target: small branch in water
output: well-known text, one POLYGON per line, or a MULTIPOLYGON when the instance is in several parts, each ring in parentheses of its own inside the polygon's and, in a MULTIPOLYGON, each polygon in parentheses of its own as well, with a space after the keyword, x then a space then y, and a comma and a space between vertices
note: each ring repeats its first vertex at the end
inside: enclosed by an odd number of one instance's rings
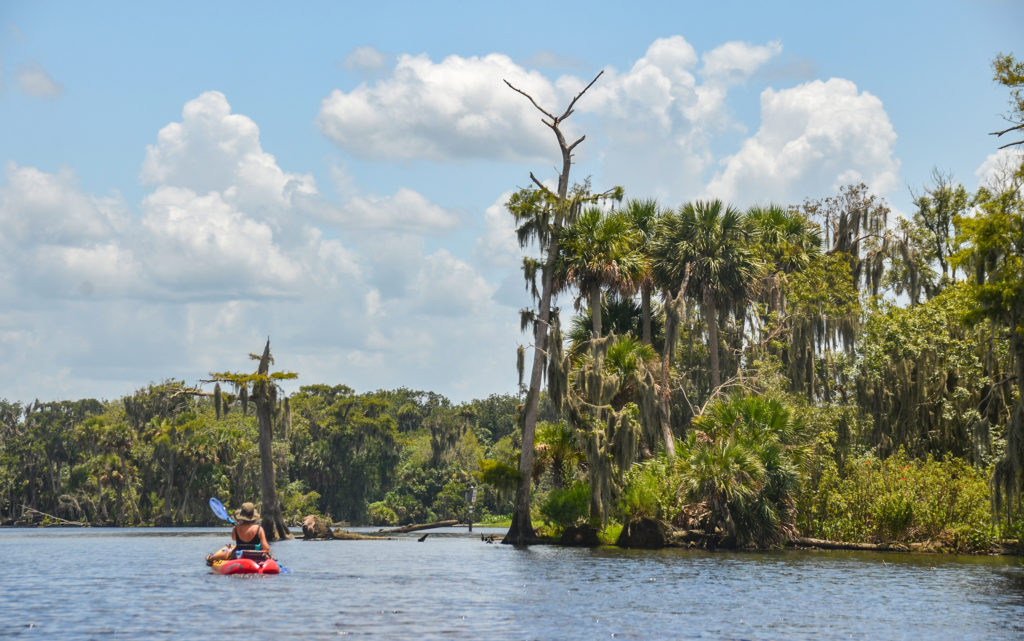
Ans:
POLYGON ((46 513, 23 504, 22 507, 24 516, 25 511, 41 515, 48 518, 58 521, 64 524, 83 527, 89 526, 89 524, 87 523, 75 521, 71 521, 46 513))

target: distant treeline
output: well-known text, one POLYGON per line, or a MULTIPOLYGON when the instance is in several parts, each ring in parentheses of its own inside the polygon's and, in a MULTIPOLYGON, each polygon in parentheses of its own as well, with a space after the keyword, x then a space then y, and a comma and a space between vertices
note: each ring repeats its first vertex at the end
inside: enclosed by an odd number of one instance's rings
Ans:
MULTIPOLYGON (((149 386, 114 402, 88 400, 31 403, 27 406, 0 400, 0 523, 69 523, 122 525, 195 525, 215 523, 206 502, 214 495, 230 506, 261 498, 257 418, 243 394, 223 393, 219 399, 176 380, 149 386)), ((353 523, 425 521, 464 517, 466 510, 464 495, 468 485, 479 484, 477 514, 509 512, 509 495, 473 478, 483 460, 511 461, 516 451, 515 397, 499 396, 457 405, 437 394, 403 389, 360 394, 345 386, 310 385, 278 403, 275 415, 274 453, 281 504, 292 523, 313 512, 353 523)))

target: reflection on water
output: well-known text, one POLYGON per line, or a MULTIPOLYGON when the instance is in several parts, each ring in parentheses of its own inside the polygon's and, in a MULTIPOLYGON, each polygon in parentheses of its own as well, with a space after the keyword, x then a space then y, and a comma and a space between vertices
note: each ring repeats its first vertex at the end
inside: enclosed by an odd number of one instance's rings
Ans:
POLYGON ((201 558, 227 541, 227 530, 204 529, 0 529, 0 552, 5 566, 0 585, 0 637, 85 639, 102 637, 227 638, 522 639, 1024 639, 1024 568, 1012 557, 959 557, 848 552, 710 553, 676 550, 571 549, 543 546, 521 549, 481 542, 479 529, 472 534, 456 529, 436 530, 421 544, 415 534, 384 541, 278 542, 273 551, 292 572, 276 577, 210 575, 201 558))

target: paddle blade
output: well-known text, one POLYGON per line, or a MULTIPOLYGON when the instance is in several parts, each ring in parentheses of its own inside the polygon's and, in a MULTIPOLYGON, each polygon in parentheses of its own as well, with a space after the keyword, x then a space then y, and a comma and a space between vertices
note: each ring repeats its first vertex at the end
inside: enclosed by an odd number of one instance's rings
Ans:
POLYGON ((217 517, 230 523, 233 524, 235 523, 234 519, 229 515, 224 505, 215 497, 210 497, 209 504, 211 509, 217 517))

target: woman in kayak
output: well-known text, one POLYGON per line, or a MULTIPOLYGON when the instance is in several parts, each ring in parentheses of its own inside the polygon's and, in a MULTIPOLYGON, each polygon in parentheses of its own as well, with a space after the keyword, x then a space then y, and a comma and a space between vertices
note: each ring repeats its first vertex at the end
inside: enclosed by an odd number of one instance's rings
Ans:
POLYGON ((252 502, 244 502, 235 517, 236 523, 232 530, 232 538, 235 542, 234 545, 227 545, 217 552, 207 556, 207 563, 211 564, 218 560, 226 560, 238 556, 237 552, 250 551, 256 551, 264 553, 266 557, 271 558, 269 545, 264 529, 259 525, 260 515, 252 502))

